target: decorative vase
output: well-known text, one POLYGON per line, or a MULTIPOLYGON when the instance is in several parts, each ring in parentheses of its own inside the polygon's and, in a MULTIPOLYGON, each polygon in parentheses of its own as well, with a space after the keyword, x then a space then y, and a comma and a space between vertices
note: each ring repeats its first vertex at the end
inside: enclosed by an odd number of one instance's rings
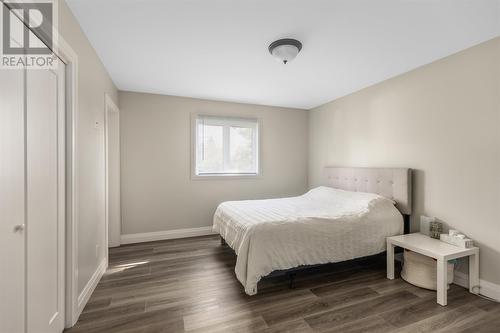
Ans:
POLYGON ((431 238, 440 239, 440 234, 441 234, 443 230, 443 226, 442 223, 438 222, 431 222, 429 226, 430 230, 430 236, 431 238))

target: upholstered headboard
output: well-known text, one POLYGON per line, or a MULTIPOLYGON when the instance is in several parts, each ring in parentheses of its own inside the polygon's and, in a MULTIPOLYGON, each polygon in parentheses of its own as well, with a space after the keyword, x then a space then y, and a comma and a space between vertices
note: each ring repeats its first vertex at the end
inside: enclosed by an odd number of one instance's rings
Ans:
POLYGON ((327 181, 327 185, 336 188, 352 191, 375 193, 396 201, 396 206, 403 215, 410 215, 412 211, 411 184, 411 169, 405 168, 362 168, 340 167, 326 167, 325 170, 327 181))

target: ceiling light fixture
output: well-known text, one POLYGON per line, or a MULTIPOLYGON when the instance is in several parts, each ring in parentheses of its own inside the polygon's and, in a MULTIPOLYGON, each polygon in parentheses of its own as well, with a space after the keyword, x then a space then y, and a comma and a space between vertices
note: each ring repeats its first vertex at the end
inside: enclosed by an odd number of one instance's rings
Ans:
POLYGON ((295 39, 285 38, 287 39, 283 39, 277 40, 271 43, 268 48, 271 55, 277 59, 284 64, 286 64, 295 58, 302 48, 302 43, 295 39))

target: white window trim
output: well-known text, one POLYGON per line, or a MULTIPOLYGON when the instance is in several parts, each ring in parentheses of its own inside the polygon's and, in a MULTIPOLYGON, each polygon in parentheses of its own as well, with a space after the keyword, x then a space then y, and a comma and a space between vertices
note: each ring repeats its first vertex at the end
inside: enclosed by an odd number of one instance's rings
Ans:
POLYGON ((191 113, 191 140, 190 144, 191 148, 191 180, 226 180, 249 179, 258 179, 262 177, 262 142, 263 132, 262 119, 258 117, 254 116, 238 115, 240 114, 218 113, 213 112, 209 113, 191 113), (257 154, 258 166, 256 174, 212 174, 198 175, 196 172, 196 153, 197 135, 196 131, 197 120, 198 116, 227 117, 256 120, 258 129, 257 134, 258 136, 257 141, 258 147, 257 154))

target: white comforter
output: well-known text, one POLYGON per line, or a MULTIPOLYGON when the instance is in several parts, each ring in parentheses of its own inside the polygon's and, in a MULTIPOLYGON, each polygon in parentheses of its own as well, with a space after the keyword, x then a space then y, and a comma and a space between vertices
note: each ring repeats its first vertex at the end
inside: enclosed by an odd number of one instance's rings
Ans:
POLYGON ((385 237, 403 233, 403 219, 392 201, 376 194, 346 191, 325 187, 318 187, 301 196, 288 198, 261 200, 233 201, 221 203, 215 212, 213 229, 220 234, 237 254, 235 272, 238 279, 243 285, 247 294, 252 295, 257 294, 257 284, 261 278, 276 270, 289 269, 297 266, 337 262, 380 253, 385 250, 385 237))

